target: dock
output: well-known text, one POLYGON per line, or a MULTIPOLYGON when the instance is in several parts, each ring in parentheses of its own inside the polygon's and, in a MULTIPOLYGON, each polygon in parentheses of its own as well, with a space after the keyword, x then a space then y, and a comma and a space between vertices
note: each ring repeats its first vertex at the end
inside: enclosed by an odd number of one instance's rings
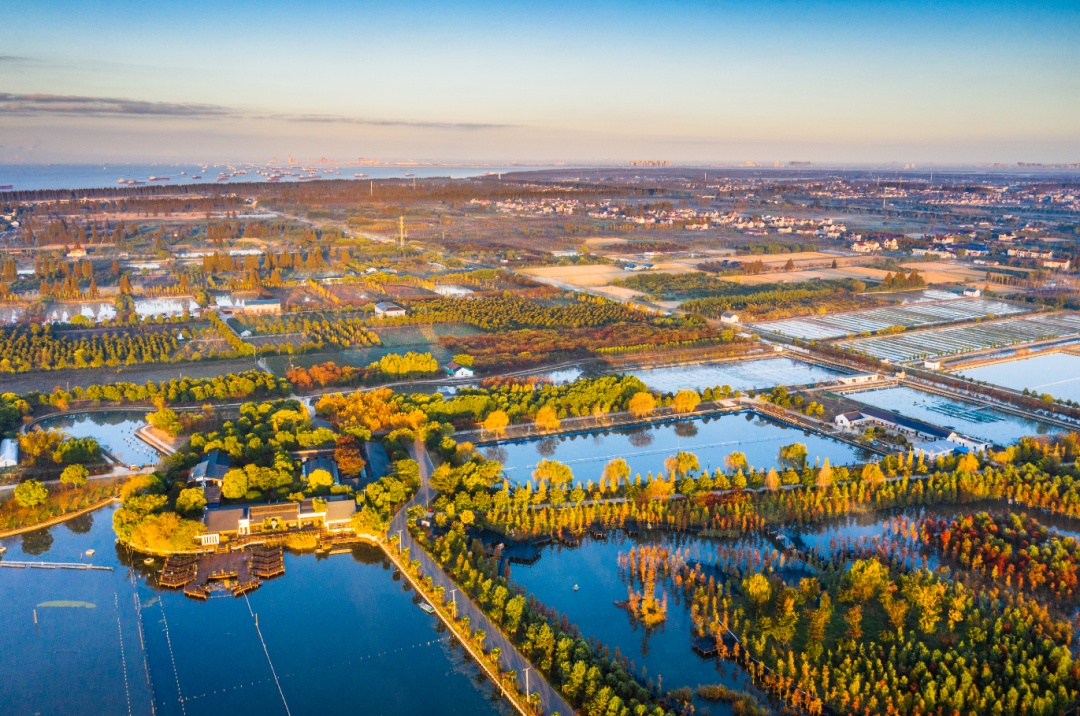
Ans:
POLYGON ((21 561, 0 560, 0 567, 23 569, 27 568, 42 569, 94 570, 99 571, 113 571, 114 568, 110 566, 99 566, 83 563, 45 562, 21 561))
POLYGON ((259 588, 264 580, 283 575, 285 571, 283 550, 280 546, 272 547, 261 546, 254 549, 230 550, 200 555, 181 555, 168 557, 158 579, 158 584, 164 588, 182 589, 186 597, 205 601, 218 593, 240 597, 259 588))

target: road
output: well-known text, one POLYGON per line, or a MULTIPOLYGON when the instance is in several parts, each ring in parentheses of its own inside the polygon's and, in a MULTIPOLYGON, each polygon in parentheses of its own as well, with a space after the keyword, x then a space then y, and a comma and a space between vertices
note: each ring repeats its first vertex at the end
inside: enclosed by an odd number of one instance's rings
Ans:
POLYGON ((514 670, 523 689, 525 669, 531 669, 529 683, 532 693, 539 693, 542 713, 549 714, 557 712, 563 716, 571 716, 575 711, 566 701, 513 645, 505 635, 463 592, 412 537, 408 532, 406 512, 410 506, 427 504, 434 494, 429 484, 429 480, 433 467, 429 456, 422 443, 416 442, 411 451, 420 467, 421 487, 409 502, 397 512, 391 523, 389 535, 401 534, 403 546, 409 549, 411 559, 419 560, 421 572, 432 577, 435 584, 442 587, 448 597, 457 589, 457 610, 459 616, 469 616, 471 629, 482 628, 486 633, 485 648, 500 647, 500 664, 502 670, 514 670))

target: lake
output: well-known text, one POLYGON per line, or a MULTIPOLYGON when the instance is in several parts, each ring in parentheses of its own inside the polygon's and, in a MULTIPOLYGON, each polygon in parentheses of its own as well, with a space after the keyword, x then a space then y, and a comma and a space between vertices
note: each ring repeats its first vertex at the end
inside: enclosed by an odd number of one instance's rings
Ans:
POLYGON ((1080 356, 1067 353, 1052 353, 958 371, 962 376, 1016 390, 1028 389, 1038 393, 1048 393, 1056 398, 1080 401, 1080 356))
POLYGON ((1047 424, 1015 416, 973 403, 944 397, 907 387, 894 387, 846 394, 849 398, 865 404, 893 411, 906 416, 955 430, 960 433, 1003 446, 1011 445, 1022 437, 1030 435, 1046 435, 1061 431, 1047 424))
POLYGON ((440 631, 438 619, 421 611, 377 547, 364 546, 337 556, 286 555, 286 576, 265 583, 247 599, 227 596, 199 603, 173 591, 158 591, 128 567, 128 557, 117 549, 111 526, 112 508, 106 508, 63 525, 3 540, 6 560, 79 561, 114 567, 114 571, 0 569, 0 597, 5 607, 5 627, 0 633, 0 700, 6 713, 85 715, 155 713, 161 716, 214 716, 225 713, 286 714, 286 703, 291 714, 472 714, 493 716, 510 712, 476 666, 440 631))
POLYGON ((674 393, 682 389, 693 389, 699 391, 728 384, 733 390, 743 391, 774 387, 780 385, 800 385, 833 380, 842 373, 834 370, 786 357, 769 358, 634 370, 628 372, 640 378, 651 390, 674 393))
POLYGON ((77 438, 90 437, 95 438, 104 450, 112 454, 124 465, 155 465, 161 457, 159 453, 135 435, 136 430, 146 424, 145 417, 149 410, 118 410, 105 412, 77 413, 44 420, 38 424, 44 429, 57 429, 77 438))
POLYGON ((570 466, 578 481, 597 480, 608 462, 617 457, 627 459, 632 473, 663 472, 665 459, 681 450, 697 455, 702 470, 723 468, 725 456, 735 451, 746 453, 749 464, 760 469, 777 466, 777 454, 781 446, 797 442, 806 444, 811 465, 818 458, 828 458, 833 466, 865 461, 869 456, 854 446, 766 419, 751 412, 745 412, 636 427, 594 431, 580 434, 504 442, 482 448, 489 458, 500 460, 511 483, 522 483, 528 480, 537 463, 543 459, 556 460, 570 466))

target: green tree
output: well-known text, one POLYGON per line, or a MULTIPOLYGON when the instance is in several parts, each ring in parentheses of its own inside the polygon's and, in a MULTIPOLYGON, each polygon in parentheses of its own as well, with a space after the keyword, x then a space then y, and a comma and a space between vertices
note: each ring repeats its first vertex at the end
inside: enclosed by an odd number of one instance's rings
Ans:
POLYGON ((62 483, 78 487, 85 485, 88 481, 89 472, 87 468, 80 464, 75 464, 67 466, 61 473, 60 478, 62 483))
POLYGON ((196 487, 183 489, 178 496, 175 504, 176 510, 182 514, 190 516, 197 516, 201 514, 207 503, 203 489, 196 487))
POLYGON ((19 484, 14 491, 14 498, 19 505, 23 507, 32 507, 45 502, 48 497, 48 489, 40 482, 33 479, 29 479, 19 484))

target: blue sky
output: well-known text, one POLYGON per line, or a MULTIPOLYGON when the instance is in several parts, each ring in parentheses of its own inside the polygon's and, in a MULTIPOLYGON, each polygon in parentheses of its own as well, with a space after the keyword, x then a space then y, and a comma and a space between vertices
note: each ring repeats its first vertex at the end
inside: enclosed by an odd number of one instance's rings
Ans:
POLYGON ((802 159, 845 162, 1079 161, 1080 157, 1080 4, 1068 3, 643 2, 251 2, 244 0, 169 2, 8 0, 0 64, 0 161, 258 159, 276 155, 445 159, 611 161, 650 157, 692 162, 802 159))

